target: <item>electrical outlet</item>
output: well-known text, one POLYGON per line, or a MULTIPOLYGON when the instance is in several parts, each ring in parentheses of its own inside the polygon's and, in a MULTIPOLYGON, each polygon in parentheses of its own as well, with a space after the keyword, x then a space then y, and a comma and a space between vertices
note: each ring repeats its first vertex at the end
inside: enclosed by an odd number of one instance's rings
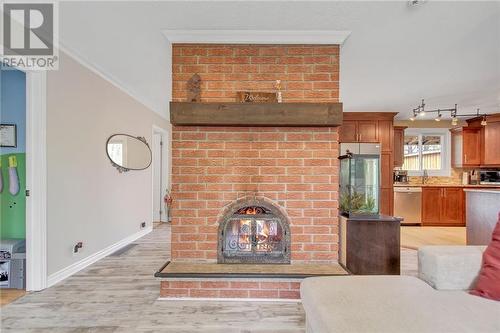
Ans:
POLYGON ((77 242, 74 247, 73 250, 73 254, 77 254, 80 250, 81 249, 83 248, 83 242, 79 241, 81 242, 77 242))
POLYGON ((142 222, 140 225, 141 228, 145 228, 146 226, 146 222, 142 222))

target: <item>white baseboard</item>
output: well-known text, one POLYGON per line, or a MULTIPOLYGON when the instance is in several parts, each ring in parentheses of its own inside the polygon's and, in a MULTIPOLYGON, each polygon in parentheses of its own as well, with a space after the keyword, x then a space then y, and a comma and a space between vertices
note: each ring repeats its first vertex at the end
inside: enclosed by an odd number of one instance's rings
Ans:
POLYGON ((123 247, 144 236, 149 233, 153 230, 152 225, 115 243, 105 248, 62 269, 48 276, 47 283, 47 287, 50 287, 74 274, 83 269, 103 258, 113 253, 123 247))

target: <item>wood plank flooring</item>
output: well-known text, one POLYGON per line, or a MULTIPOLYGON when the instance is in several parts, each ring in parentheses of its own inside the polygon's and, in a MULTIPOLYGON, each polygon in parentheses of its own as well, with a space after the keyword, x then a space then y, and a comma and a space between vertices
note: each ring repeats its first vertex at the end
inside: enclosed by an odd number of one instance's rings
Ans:
POLYGON ((401 229, 401 246, 406 248, 415 249, 425 245, 466 245, 466 227, 432 227, 410 226, 403 226, 401 229))
MULTIPOLYGON (((159 279, 153 278, 153 273, 161 267, 169 258, 170 226, 163 224, 149 234, 135 242, 139 245, 118 256, 109 256, 56 285, 43 291, 31 293, 1 308, 1 333, 15 333, 34 332, 51 333, 70 332, 74 333, 87 332, 142 332, 209 333, 221 332, 228 333, 301 333, 305 331, 305 316, 300 303, 271 302, 191 301, 171 301, 157 300, 159 293, 159 279)), ((414 274, 416 267, 416 251, 405 249, 402 253, 402 266, 408 274, 414 274)))
POLYGON ((3 289, 4 288, 0 289, 0 307, 1 307, 7 304, 11 303, 17 299, 25 295, 27 291, 20 289, 11 289, 9 288, 3 289))

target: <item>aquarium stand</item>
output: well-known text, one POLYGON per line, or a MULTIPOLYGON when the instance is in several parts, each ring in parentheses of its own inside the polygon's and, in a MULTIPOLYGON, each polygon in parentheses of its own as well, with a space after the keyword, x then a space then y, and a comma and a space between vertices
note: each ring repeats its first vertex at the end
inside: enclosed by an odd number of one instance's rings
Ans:
POLYGON ((395 217, 377 214, 369 216, 340 216, 340 263, 353 274, 360 275, 400 275, 400 225, 401 219, 395 217))

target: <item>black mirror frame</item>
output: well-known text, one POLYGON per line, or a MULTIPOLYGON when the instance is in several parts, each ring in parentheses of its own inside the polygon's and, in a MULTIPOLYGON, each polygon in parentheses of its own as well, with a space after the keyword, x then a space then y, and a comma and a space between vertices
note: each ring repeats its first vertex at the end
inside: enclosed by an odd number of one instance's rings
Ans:
POLYGON ((111 165, 117 169, 119 173, 122 173, 130 171, 138 171, 145 170, 151 166, 152 162, 152 152, 150 147, 145 138, 146 137, 137 136, 137 137, 132 135, 121 133, 117 133, 112 135, 107 139, 105 147, 106 153, 107 156, 111 163, 111 165), (145 167, 140 169, 128 168, 122 166, 115 163, 111 158, 108 152, 108 145, 111 139, 116 136, 120 136, 119 135, 127 136, 138 140, 145 144, 149 151, 150 155, 150 159, 149 164, 145 167))

